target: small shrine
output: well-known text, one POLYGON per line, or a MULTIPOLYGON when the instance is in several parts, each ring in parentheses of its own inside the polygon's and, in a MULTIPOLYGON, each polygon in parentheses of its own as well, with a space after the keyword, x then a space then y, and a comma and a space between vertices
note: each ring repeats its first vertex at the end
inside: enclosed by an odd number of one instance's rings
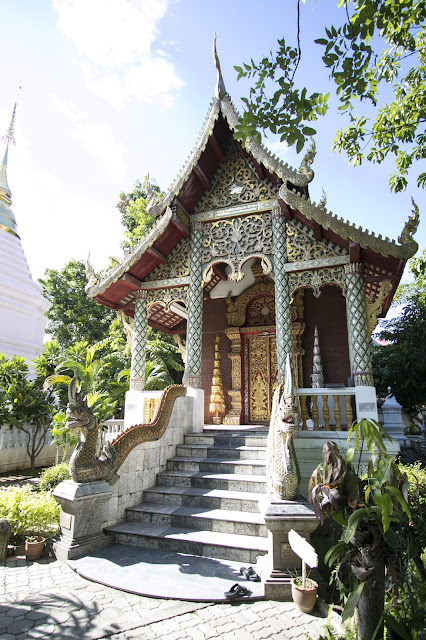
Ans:
POLYGON ((195 399, 202 423, 212 423, 217 412, 210 400, 214 370, 218 360, 215 345, 219 351, 225 407, 224 425, 269 424, 274 389, 285 380, 286 357, 289 353, 301 420, 300 429, 331 427, 340 430, 357 416, 378 419, 370 350, 371 336, 379 318, 387 313, 407 261, 419 248, 413 237, 418 224, 418 209, 416 205, 397 242, 362 229, 327 210, 325 197, 317 204, 310 199, 309 188, 314 178, 315 147, 313 142, 297 170, 289 166, 258 142, 248 141, 244 147, 233 137, 239 116, 225 87, 217 54, 214 50, 217 72, 215 93, 196 144, 165 196, 150 203, 149 211, 158 221, 138 246, 99 282, 92 276, 86 292, 99 303, 133 318, 134 326, 129 410, 137 406, 137 399, 144 389, 145 346, 148 326, 186 338, 186 365, 184 382, 195 399))

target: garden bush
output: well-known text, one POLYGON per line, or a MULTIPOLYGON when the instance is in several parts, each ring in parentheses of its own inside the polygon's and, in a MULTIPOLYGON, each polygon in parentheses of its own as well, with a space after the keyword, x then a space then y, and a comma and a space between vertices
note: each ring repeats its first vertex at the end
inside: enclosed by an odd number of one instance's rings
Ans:
POLYGON ((69 462, 64 462, 57 465, 44 469, 40 477, 40 481, 38 486, 40 491, 52 492, 55 488, 58 485, 64 480, 70 479, 69 462))
POLYGON ((60 507, 51 494, 47 492, 37 492, 33 491, 31 485, 28 484, 23 487, 10 487, 9 489, 0 491, 0 518, 6 519, 9 523, 11 527, 11 544, 22 544, 27 535, 36 535, 51 536, 57 531, 59 524, 59 519, 60 507))

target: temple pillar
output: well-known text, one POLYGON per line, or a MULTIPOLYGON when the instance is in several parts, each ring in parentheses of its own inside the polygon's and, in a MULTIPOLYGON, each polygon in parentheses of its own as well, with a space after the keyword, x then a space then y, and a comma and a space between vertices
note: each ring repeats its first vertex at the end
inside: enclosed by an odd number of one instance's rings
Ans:
POLYGON ((278 383, 283 384, 285 380, 286 354, 290 354, 290 361, 294 361, 291 312, 291 297, 288 276, 283 267, 287 260, 286 229, 286 225, 284 215, 279 207, 272 211, 272 224, 274 256, 276 318, 276 343, 277 349, 278 383))
POLYGON ((191 227, 190 250, 190 281, 188 295, 188 314, 186 344, 187 354, 184 382, 191 390, 188 394, 194 397, 194 422, 196 429, 202 428, 204 421, 204 392, 201 388, 202 384, 201 376, 202 366, 202 317, 203 311, 202 262, 203 228, 202 223, 193 223, 191 227))
POLYGON ((134 323, 131 360, 130 388, 125 395, 125 429, 144 421, 145 399, 143 392, 145 381, 146 347, 148 323, 147 310, 146 291, 140 290, 136 292, 134 323))
POLYGON ((134 322, 131 361, 130 389, 143 391, 144 387, 145 379, 146 349, 147 333, 148 324, 147 313, 146 291, 136 291, 136 296, 134 322))
POLYGON ((376 393, 373 378, 371 356, 371 343, 368 331, 363 279, 361 263, 349 263, 345 268, 347 299, 347 307, 351 364, 355 390, 355 397, 358 421, 363 418, 378 420, 376 393))
POLYGON ((187 338, 187 358, 185 376, 185 380, 188 387, 201 388, 202 341, 202 324, 203 302, 202 273, 202 256, 203 228, 201 223, 193 223, 191 227, 190 254, 190 281, 188 295, 188 315, 187 338))

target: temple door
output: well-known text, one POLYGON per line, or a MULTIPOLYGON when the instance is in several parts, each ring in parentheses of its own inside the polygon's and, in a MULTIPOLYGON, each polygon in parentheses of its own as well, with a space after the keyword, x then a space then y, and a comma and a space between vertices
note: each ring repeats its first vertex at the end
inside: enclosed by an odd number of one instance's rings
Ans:
POLYGON ((247 378, 246 383, 247 393, 245 407, 245 421, 249 423, 261 423, 265 424, 269 422, 273 394, 277 385, 277 358, 275 333, 262 332, 262 334, 249 334, 244 336, 245 348, 245 353, 247 357, 245 369, 247 378))

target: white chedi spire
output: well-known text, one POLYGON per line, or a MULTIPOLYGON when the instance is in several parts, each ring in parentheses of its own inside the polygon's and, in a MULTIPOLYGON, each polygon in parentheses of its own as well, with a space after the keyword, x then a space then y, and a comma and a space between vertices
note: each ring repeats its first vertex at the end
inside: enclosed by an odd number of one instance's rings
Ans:
POLYGON ((17 223, 11 207, 12 203, 12 196, 7 179, 7 169, 9 145, 15 143, 14 134, 14 126, 16 111, 16 100, 12 117, 4 139, 6 143, 6 148, 0 170, 0 353, 4 353, 9 357, 15 355, 24 356, 29 366, 31 374, 35 372, 31 361, 40 354, 42 350, 46 320, 45 313, 51 305, 42 295, 40 285, 33 280, 17 229, 17 223))

